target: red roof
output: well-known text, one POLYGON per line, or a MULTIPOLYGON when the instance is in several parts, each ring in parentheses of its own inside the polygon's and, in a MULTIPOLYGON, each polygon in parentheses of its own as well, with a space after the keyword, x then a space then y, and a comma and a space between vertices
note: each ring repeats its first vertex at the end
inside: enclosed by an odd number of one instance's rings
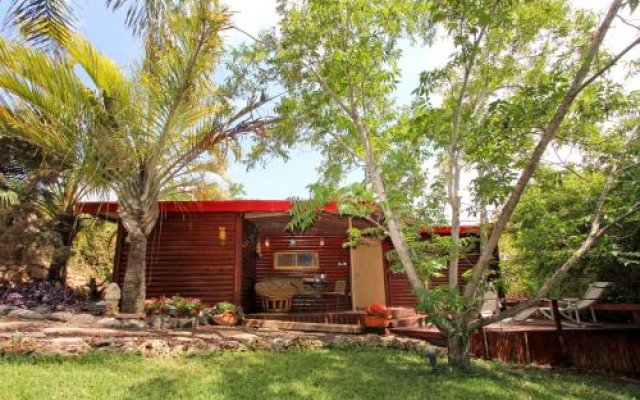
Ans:
MULTIPOLYGON (((208 200, 204 201, 159 201, 161 213, 182 213, 186 212, 193 213, 228 212, 271 212, 278 213, 289 212, 292 207, 293 201, 289 200, 208 200)), ((76 212, 81 213, 97 215, 104 214, 113 214, 117 213, 118 206, 117 202, 83 202, 76 205, 76 212)), ((336 203, 330 203, 325 207, 324 211, 331 212, 337 212, 337 207, 336 203)))
MULTIPOLYGON (((204 213, 227 212, 243 213, 252 212, 277 213, 288 213, 292 207, 293 201, 289 200, 208 200, 204 201, 160 201, 160 213, 204 213)), ((117 217, 118 202, 83 202, 76 204, 75 210, 79 213, 117 217)), ((440 235, 449 235, 451 231, 450 226, 438 226, 434 227, 421 229, 421 234, 427 234, 432 233, 440 235)), ((460 228, 460 233, 479 233, 481 228, 477 225, 462 225, 460 228)), ((327 212, 337 212, 337 204, 333 202, 327 205, 323 210, 327 212)))

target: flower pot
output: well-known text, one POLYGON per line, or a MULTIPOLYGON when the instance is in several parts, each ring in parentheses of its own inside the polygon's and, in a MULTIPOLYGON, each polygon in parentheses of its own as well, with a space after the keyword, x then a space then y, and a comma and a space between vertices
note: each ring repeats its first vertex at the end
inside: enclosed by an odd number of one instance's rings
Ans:
POLYGON ((366 327, 375 328, 385 328, 389 326, 390 322, 389 318, 387 317, 369 316, 365 315, 364 318, 364 324, 366 327))
POLYGON ((237 324, 238 320, 238 316, 236 313, 232 312, 226 312, 224 313, 218 314, 214 314, 212 317, 213 322, 218 325, 229 326, 233 326, 237 324))

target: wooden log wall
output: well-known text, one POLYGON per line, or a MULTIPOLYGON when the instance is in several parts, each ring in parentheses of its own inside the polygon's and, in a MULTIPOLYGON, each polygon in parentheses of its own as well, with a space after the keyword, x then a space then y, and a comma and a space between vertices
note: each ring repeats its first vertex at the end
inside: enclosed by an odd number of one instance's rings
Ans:
MULTIPOLYGON (((236 271, 241 271, 241 267, 235 264, 240 261, 236 255, 239 250, 237 238, 238 227, 242 227, 242 215, 231 213, 172 213, 163 216, 150 236, 147 249, 147 297, 179 295, 199 297, 209 305, 221 301, 239 301, 240 293, 234 293, 236 288, 236 271), (219 238, 219 227, 225 227, 226 239, 223 243, 219 238)), ((122 286, 128 254, 128 246, 124 237, 124 228, 119 226, 119 248, 116 255, 114 270, 114 280, 122 286)))
MULTIPOLYGON (((390 270, 391 265, 385 258, 386 284, 386 292, 387 302, 389 306, 400 307, 414 307, 418 301, 418 297, 414 294, 406 274, 402 273, 395 273, 390 270)), ((465 254, 459 261, 458 275, 460 287, 466 282, 463 278, 463 274, 474 266, 479 257, 479 242, 477 248, 473 249, 465 254)), ((433 278, 430 283, 431 286, 448 285, 448 270, 442 270, 442 276, 433 278)), ((499 274, 498 259, 498 251, 496 250, 495 256, 490 268, 494 270, 496 274, 499 274)), ((385 254, 393 248, 390 240, 386 240, 383 244, 383 250, 385 254)))

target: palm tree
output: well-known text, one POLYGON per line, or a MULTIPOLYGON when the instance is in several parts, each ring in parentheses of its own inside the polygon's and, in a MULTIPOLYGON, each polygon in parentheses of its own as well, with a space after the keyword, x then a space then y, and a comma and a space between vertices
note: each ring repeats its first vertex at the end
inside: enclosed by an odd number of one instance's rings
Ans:
MULTIPOLYGON (((50 44, 66 40, 74 30, 76 19, 72 1, 66 0, 12 0, 9 10, 4 22, 4 26, 13 26, 19 28, 27 39, 34 44, 50 44)), ((166 8, 176 1, 162 0, 105 0, 106 5, 114 11, 126 8, 126 22, 136 35, 148 32, 163 18, 166 8)))
POLYGON ((84 39, 74 34, 60 44, 65 51, 53 54, 0 40, 0 86, 7 94, 0 112, 0 120, 17 131, 26 139, 65 157, 82 157, 89 161, 79 167, 98 185, 106 185, 118 198, 120 219, 128 234, 129 253, 123 288, 123 312, 142 313, 144 305, 147 239, 159 218, 158 199, 194 162, 203 158, 210 151, 220 151, 233 144, 240 135, 251 133, 263 134, 273 120, 257 115, 257 110, 268 101, 247 85, 232 80, 217 86, 213 79, 213 72, 224 52, 221 34, 228 27, 229 12, 216 1, 189 0, 180 3, 180 7, 167 13, 161 30, 155 32, 152 56, 147 55, 144 65, 128 78, 112 60, 103 55, 84 39), (89 76, 89 84, 81 75, 89 76))

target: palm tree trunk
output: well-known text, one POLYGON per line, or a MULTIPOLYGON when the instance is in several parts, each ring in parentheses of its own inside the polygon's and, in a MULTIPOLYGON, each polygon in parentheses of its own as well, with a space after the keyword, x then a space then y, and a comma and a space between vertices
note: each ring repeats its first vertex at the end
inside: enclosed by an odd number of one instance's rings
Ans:
POLYGON ((77 234, 77 220, 75 216, 71 215, 64 216, 58 216, 53 229, 52 230, 59 236, 59 243, 55 248, 51 260, 48 273, 47 280, 52 281, 66 282, 67 274, 67 267, 70 256, 73 243, 77 234))
POLYGON ((147 238, 143 233, 130 234, 127 239, 129 245, 129 249, 126 270, 124 278, 122 294, 122 304, 121 311, 124 313, 139 314, 144 314, 144 303, 146 296, 146 264, 147 238))

